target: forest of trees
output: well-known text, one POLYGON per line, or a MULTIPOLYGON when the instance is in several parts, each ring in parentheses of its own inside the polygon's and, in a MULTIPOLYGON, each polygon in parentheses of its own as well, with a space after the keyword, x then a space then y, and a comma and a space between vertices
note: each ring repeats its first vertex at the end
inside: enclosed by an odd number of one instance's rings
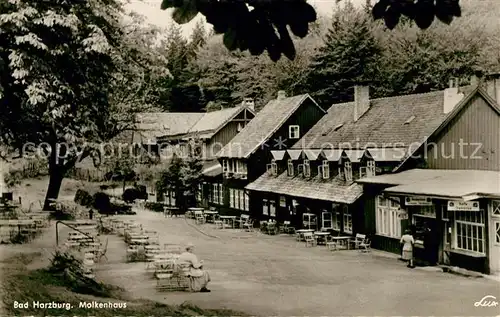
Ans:
POLYGON ((450 77, 461 78, 463 85, 473 73, 487 73, 500 70, 500 41, 497 35, 500 24, 492 8, 500 6, 498 1, 461 1, 462 17, 448 25, 438 21, 426 30, 422 30, 412 21, 401 18, 399 25, 392 30, 387 29, 383 21, 374 21, 370 12, 362 8, 355 8, 347 0, 338 4, 338 9, 329 17, 320 17, 311 25, 309 34, 303 38, 294 38, 296 56, 294 60, 283 58, 274 63, 266 53, 259 56, 237 50, 230 52, 223 44, 223 35, 206 34, 202 24, 198 24, 189 40, 182 38, 179 25, 172 25, 167 31, 166 51, 169 57, 169 67, 175 79, 168 82, 168 91, 162 100, 163 109, 173 111, 200 111, 210 104, 209 109, 235 106, 245 97, 254 97, 258 109, 275 97, 278 90, 285 90, 289 95, 309 93, 324 107, 328 107, 334 103, 352 100, 352 87, 356 84, 369 84, 375 97, 424 92, 445 88, 450 77))

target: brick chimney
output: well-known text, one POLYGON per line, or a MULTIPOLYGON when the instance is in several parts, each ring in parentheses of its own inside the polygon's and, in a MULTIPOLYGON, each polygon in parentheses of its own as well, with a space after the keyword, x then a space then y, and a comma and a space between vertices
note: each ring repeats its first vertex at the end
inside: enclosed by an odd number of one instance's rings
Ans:
POLYGON ((367 111, 369 110, 370 105, 370 101, 369 86, 361 86, 357 85, 355 86, 354 87, 354 122, 357 122, 362 115, 367 111))
POLYGON ((449 87, 444 90, 443 113, 446 114, 450 113, 454 108, 462 99, 465 95, 463 93, 459 93, 458 80, 457 78, 453 78, 449 80, 449 87))
POLYGON ((283 90, 282 90, 278 91, 278 93, 277 100, 281 100, 285 98, 286 98, 286 92, 283 90))
POLYGON ((247 98, 249 97, 243 99, 242 106, 246 107, 252 110, 253 111, 255 111, 255 103, 253 98, 247 98))
POLYGON ((489 96, 492 97, 498 104, 500 101, 500 73, 496 73, 494 74, 490 74, 486 76, 485 80, 484 87, 489 96))

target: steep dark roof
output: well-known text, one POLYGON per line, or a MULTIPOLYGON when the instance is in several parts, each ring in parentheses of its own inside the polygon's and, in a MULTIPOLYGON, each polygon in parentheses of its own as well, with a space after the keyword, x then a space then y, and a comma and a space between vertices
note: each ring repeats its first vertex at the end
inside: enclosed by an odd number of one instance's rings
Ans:
MULTIPOLYGON (((340 148, 391 147, 407 147, 411 144, 421 143, 437 129, 449 115, 443 113, 444 91, 438 91, 429 93, 408 95, 376 99, 370 100, 370 109, 355 123, 353 119, 354 102, 333 105, 324 117, 304 135, 303 139, 296 143, 292 148, 301 148, 301 144, 308 144, 310 148, 340 148), (345 143, 352 144, 349 146, 342 145, 345 143)), ((460 89, 464 94, 464 98, 474 90, 472 87, 464 87, 460 89)))
POLYGON ((246 158, 250 155, 269 139, 302 104, 305 100, 310 99, 317 105, 311 97, 306 94, 280 99, 276 99, 269 101, 265 107, 257 114, 255 118, 250 121, 248 125, 233 138, 217 155, 219 157, 246 158))

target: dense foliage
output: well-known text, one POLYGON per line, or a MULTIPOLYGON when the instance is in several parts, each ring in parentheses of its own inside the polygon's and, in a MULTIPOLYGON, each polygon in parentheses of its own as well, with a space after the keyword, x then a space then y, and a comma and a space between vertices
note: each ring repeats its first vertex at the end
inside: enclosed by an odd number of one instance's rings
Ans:
MULTIPOLYGON (((224 34, 224 45, 231 50, 239 49, 242 51, 249 50, 252 55, 259 55, 266 51, 273 62, 279 60, 282 54, 293 61, 296 55, 296 50, 288 29, 296 36, 303 38, 309 33, 309 24, 316 21, 316 13, 314 8, 304 0, 227 0, 223 1, 213 0, 163 0, 161 9, 174 8, 173 19, 178 23, 185 23, 190 21, 199 13, 203 14, 209 23, 213 25, 216 34, 224 34)), ((458 0, 376 0, 371 11, 374 19, 383 19, 389 29, 395 28, 403 16, 410 20, 414 20, 418 27, 426 29, 431 25, 436 17, 441 21, 448 24, 452 22, 454 17, 461 17, 461 9, 458 0)), ((367 4, 371 5, 372 1, 367 0, 367 4)))
POLYGON ((367 9, 353 7, 348 0, 342 0, 331 17, 325 18, 320 16, 310 27, 309 34, 304 38, 293 37, 297 54, 294 60, 282 59, 274 63, 265 55, 254 56, 248 52, 239 50, 231 51, 224 47, 222 35, 208 36, 194 58, 188 60, 182 76, 182 87, 193 86, 195 93, 185 93, 184 103, 173 100, 165 105, 166 109, 179 109, 188 104, 190 112, 196 104, 199 110, 205 107, 213 110, 236 105, 245 97, 253 97, 258 109, 275 97, 279 90, 284 90, 290 95, 309 93, 318 100, 321 106, 327 108, 333 103, 352 100, 353 84, 370 84, 372 97, 380 97, 425 92, 445 88, 450 77, 459 77, 464 85, 472 74, 500 70, 500 42, 497 35, 500 23, 495 14, 500 7, 500 1, 462 1, 462 17, 449 24, 435 23, 425 30, 421 30, 414 21, 401 16, 400 23, 390 31, 382 21, 374 21, 367 9))

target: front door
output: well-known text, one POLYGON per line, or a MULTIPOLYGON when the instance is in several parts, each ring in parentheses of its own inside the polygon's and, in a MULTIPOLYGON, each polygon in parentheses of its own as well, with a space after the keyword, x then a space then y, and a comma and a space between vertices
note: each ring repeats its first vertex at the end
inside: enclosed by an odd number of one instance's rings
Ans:
POLYGON ((490 255, 489 257, 491 274, 500 275, 500 201, 492 201, 490 205, 491 214, 490 237, 490 255))

